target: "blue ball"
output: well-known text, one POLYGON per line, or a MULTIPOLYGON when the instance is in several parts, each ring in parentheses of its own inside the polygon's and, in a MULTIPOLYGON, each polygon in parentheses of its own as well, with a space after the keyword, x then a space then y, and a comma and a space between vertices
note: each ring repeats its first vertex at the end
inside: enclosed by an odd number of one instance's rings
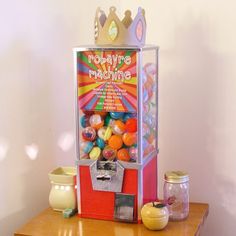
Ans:
POLYGON ((83 145, 82 150, 84 153, 88 153, 92 150, 93 146, 93 143, 91 142, 84 142, 83 145))
POLYGON ((130 118, 136 118, 137 117, 137 113, 125 113, 123 117, 123 121, 125 122, 130 118))
POLYGON ((123 112, 110 112, 110 116, 114 119, 122 119, 124 114, 123 112))
POLYGON ((85 115, 83 115, 80 119, 80 123, 83 128, 87 128, 85 127, 89 126, 89 116, 85 115))
POLYGON ((102 149, 105 147, 105 143, 104 140, 98 137, 96 141, 97 146, 102 149))
POLYGON ((149 98, 148 93, 149 92, 145 89, 143 92, 143 101, 146 102, 147 102, 149 98))

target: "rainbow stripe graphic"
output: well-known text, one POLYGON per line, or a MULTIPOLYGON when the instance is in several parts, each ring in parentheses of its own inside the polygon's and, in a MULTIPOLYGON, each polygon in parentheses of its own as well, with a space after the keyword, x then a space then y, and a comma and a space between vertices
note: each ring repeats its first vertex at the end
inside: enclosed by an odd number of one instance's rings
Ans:
POLYGON ((137 79, 136 56, 136 52, 129 50, 118 50, 106 51, 98 50, 96 51, 85 51, 77 53, 77 70, 78 92, 78 103, 80 109, 90 111, 102 111, 131 112, 137 112, 137 79))

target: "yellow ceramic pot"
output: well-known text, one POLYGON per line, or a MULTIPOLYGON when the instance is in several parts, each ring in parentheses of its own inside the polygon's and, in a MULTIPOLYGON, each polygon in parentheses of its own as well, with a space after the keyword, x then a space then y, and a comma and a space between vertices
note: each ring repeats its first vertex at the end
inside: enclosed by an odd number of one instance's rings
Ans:
POLYGON ((60 211, 62 211, 68 208, 72 209, 76 209, 77 205, 76 191, 75 187, 76 181, 76 168, 74 167, 59 167, 49 173, 49 178, 51 182, 52 187, 49 196, 49 203, 51 207, 55 210, 60 211))
POLYGON ((152 230, 159 230, 163 229, 167 225, 169 217, 169 213, 167 207, 163 204, 159 202, 151 202, 144 205, 141 211, 141 215, 143 224, 149 229, 152 230))

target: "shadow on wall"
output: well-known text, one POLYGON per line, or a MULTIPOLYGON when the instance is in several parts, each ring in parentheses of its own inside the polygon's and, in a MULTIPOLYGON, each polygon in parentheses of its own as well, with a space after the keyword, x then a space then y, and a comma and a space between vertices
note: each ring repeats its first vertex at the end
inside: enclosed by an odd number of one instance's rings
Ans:
MULTIPOLYGON (((169 50, 160 50, 160 101, 160 121, 159 125, 160 129, 160 152, 159 165, 161 169, 159 177, 162 181, 165 170, 180 169, 187 170, 190 175, 190 201, 208 202, 210 205, 210 212, 203 235, 234 235, 233 231, 236 217, 231 208, 231 202, 234 202, 235 191, 231 190, 236 183, 226 178, 221 174, 222 158, 218 151, 223 145, 218 139, 222 132, 215 132, 219 129, 224 128, 221 118, 222 114, 221 108, 225 105, 223 89, 226 72, 229 68, 227 55, 220 55, 211 46, 209 26, 205 18, 195 19, 188 15, 185 22, 177 23, 173 39, 173 47, 169 50)), ((234 203, 234 211, 236 207, 234 203)))

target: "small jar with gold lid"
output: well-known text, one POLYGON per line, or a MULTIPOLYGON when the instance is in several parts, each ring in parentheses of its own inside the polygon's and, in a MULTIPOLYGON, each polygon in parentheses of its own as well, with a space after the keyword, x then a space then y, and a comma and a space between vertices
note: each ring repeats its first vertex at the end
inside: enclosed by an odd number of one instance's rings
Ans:
POLYGON ((164 192, 164 200, 167 205, 169 212, 169 219, 173 221, 184 220, 182 219, 188 218, 187 217, 189 213, 189 176, 186 172, 180 171, 168 171, 170 172, 166 172, 164 178, 165 178, 164 189, 163 194, 164 192))

